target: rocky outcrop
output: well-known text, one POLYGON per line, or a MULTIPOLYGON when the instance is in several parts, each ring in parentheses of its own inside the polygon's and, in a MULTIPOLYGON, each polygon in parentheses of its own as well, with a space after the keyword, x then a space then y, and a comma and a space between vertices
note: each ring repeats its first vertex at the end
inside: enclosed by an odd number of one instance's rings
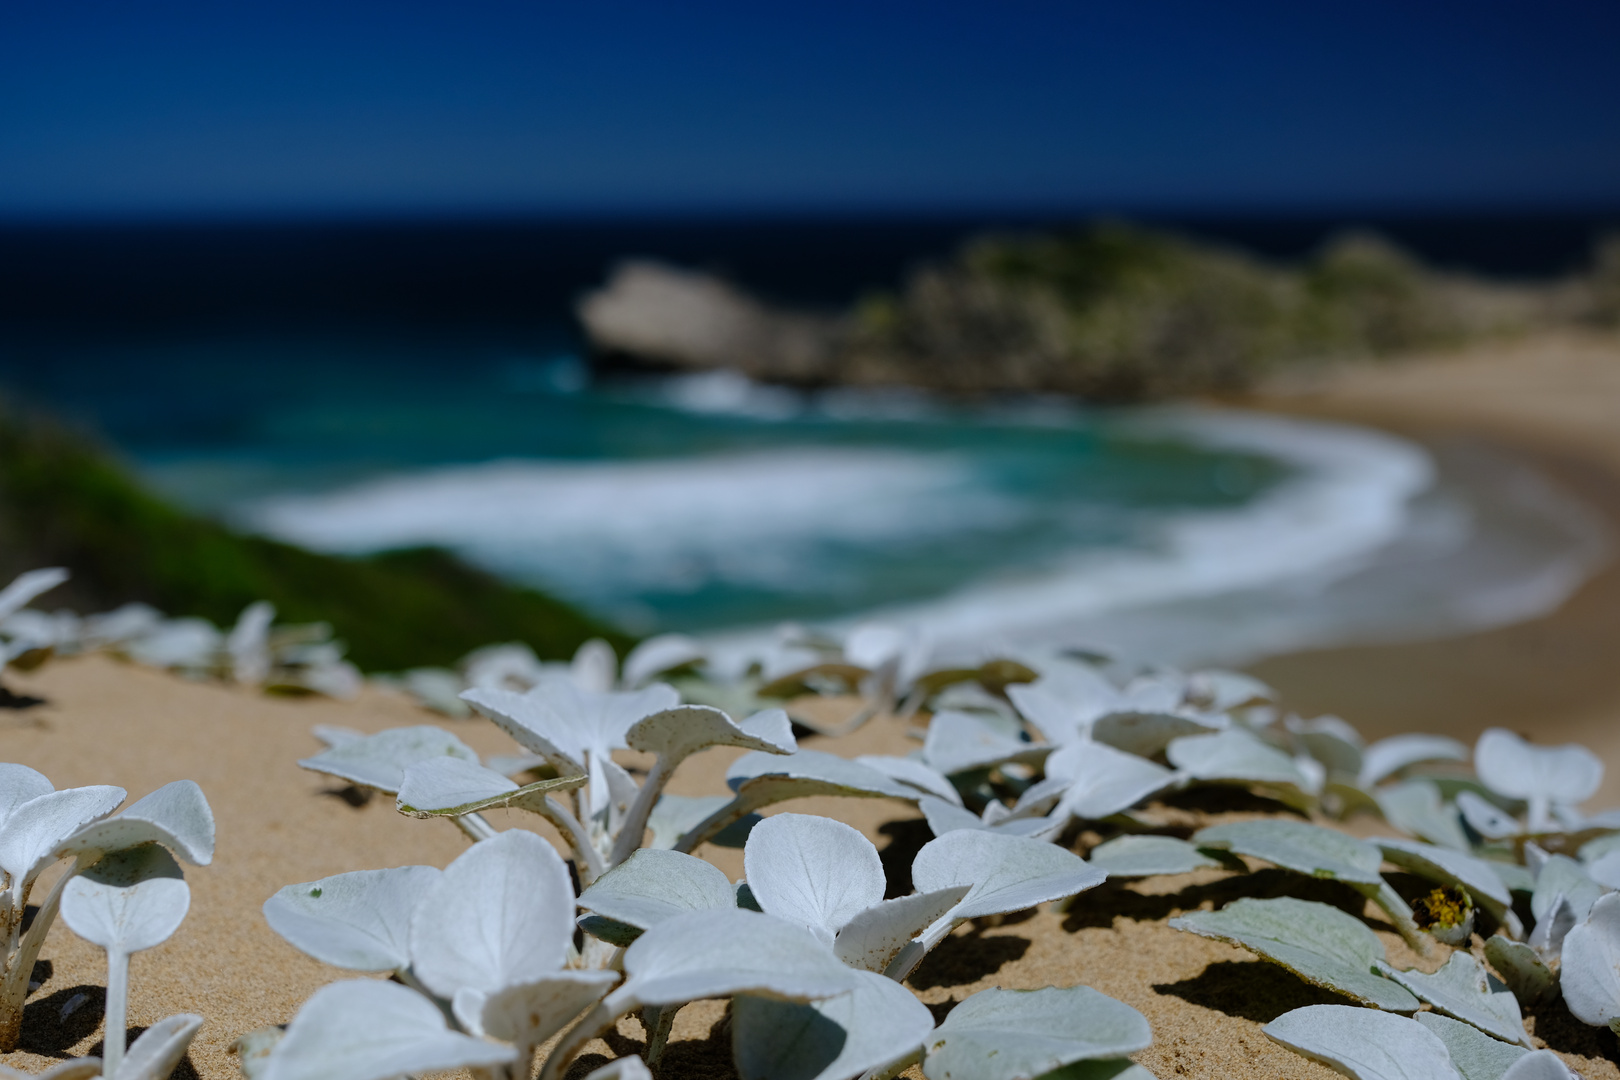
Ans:
POLYGON ((617 266, 604 286, 585 296, 577 307, 579 316, 594 347, 609 358, 626 359, 641 365, 687 370, 732 369, 764 381, 804 384, 828 383, 844 334, 842 320, 770 307, 716 276, 638 259, 617 266))

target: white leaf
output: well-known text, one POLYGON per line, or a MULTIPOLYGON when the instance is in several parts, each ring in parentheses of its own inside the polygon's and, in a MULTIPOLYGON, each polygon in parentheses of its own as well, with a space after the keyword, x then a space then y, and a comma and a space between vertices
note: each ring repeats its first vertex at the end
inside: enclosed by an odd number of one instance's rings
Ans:
POLYGON ((1112 878, 1124 878, 1186 873, 1199 869, 1220 867, 1219 863, 1200 852, 1194 845, 1172 837, 1145 835, 1124 835, 1104 843, 1090 850, 1088 861, 1112 878))
POLYGON ((18 764, 0 763, 0 827, 3 827, 12 812, 23 803, 39 796, 51 793, 54 789, 49 780, 42 774, 28 767, 18 764))
POLYGON ((491 1037, 523 1046, 536 1046, 561 1030, 609 991, 618 980, 617 973, 609 971, 561 971, 537 979, 512 985, 490 993, 465 987, 454 996, 453 1010, 459 1023, 471 1034, 491 1037))
POLYGON ((617 656, 612 646, 601 638, 593 638, 581 643, 569 665, 573 685, 586 692, 599 693, 611 691, 615 681, 615 675, 618 664, 617 656))
POLYGON ((1173 739, 1221 731, 1224 726, 1222 720, 1211 717, 1201 717, 1180 713, 1127 710, 1108 713, 1097 718, 1090 727, 1091 740, 1138 756, 1150 757, 1164 751, 1173 739))
POLYGON ((63 890, 60 913, 65 922, 78 936, 111 952, 134 953, 159 945, 177 931, 189 908, 190 892, 173 857, 164 849, 153 845, 108 855, 70 880, 63 890))
POLYGON ((499 772, 459 758, 435 757, 413 763, 406 768, 396 799, 396 811, 413 817, 458 816, 506 806, 531 807, 542 802, 546 794, 569 790, 585 784, 585 775, 579 774, 538 781, 521 787, 499 772))
POLYGON ((1491 987, 1495 981, 1469 952, 1455 951, 1437 973, 1426 974, 1418 970, 1398 970, 1380 960, 1376 969, 1387 978, 1395 980, 1438 1010, 1506 1041, 1530 1045, 1523 1023, 1518 1003, 1511 991, 1491 987))
POLYGON ((424 725, 392 729, 334 746, 319 754, 297 762, 301 767, 335 776, 353 783, 388 793, 397 793, 407 767, 414 762, 433 757, 450 756, 477 763, 477 755, 457 738, 439 728, 424 725))
POLYGON ((953 831, 964 829, 974 830, 986 828, 981 818, 959 805, 953 804, 932 796, 923 796, 918 799, 918 805, 932 833, 937 837, 953 831))
POLYGON ((1209 827, 1194 835, 1193 842, 1200 847, 1215 847, 1265 860, 1285 869, 1317 877, 1327 877, 1351 883, 1375 885, 1383 882, 1378 871, 1383 857, 1374 845, 1339 832, 1301 822, 1278 819, 1264 819, 1230 823, 1209 827))
POLYGON ((1062 744, 1084 736, 1095 718, 1113 709, 1121 699, 1119 691, 1092 668, 1081 664, 1062 663, 1051 665, 1035 683, 1009 685, 1006 689, 1007 696, 1022 715, 1051 743, 1062 744))
POLYGON ((956 805, 961 806, 961 796, 945 776, 917 759, 885 755, 858 755, 853 759, 858 763, 869 767, 891 778, 956 805))
POLYGON ((446 999, 464 987, 489 991, 548 974, 561 967, 573 934, 574 893, 566 866, 551 845, 533 833, 513 829, 477 843, 455 860, 427 890, 413 917, 410 937, 413 968, 424 985, 446 999))
POLYGON ((1434 881, 1463 888, 1500 923, 1511 928, 1516 937, 1523 930, 1512 911, 1512 897, 1507 887, 1490 863, 1468 854, 1414 841, 1380 838, 1375 842, 1387 861, 1434 881))
MULTIPOLYGON (((1414 1019, 1439 1038, 1446 1045, 1453 1065, 1465 1080, 1501 1080, 1509 1068, 1528 1053, 1524 1048, 1488 1036, 1475 1027, 1431 1011, 1415 1013, 1414 1019)), ((1499 936, 1493 936, 1492 940, 1501 940, 1499 936)))
POLYGON ((1356 1080, 1461 1080, 1443 1041, 1416 1021, 1400 1016, 1359 1007, 1332 1005, 1316 1005, 1290 1011, 1261 1029, 1272 1040, 1308 1058, 1324 1064, 1356 1080))
POLYGON ((629 729, 626 738, 630 748, 663 756, 669 760, 669 768, 694 753, 711 746, 730 746, 776 754, 791 754, 796 748, 789 718, 782 709, 769 709, 756 714, 738 725, 721 710, 703 705, 686 705, 663 710, 642 718, 629 729))
POLYGON ((1188 677, 1188 697, 1202 701, 1204 707, 1220 714, 1245 705, 1278 700, 1276 691, 1261 681, 1245 674, 1217 669, 1192 672, 1188 677))
POLYGON ((751 752, 743 755, 727 770, 727 784, 740 795, 747 791, 755 795, 750 802, 757 806, 789 798, 825 795, 888 797, 914 802, 922 796, 918 789, 897 782, 874 769, 825 752, 801 749, 790 756, 751 752))
POLYGON ((1548 1050, 1538 1050, 1526 1054, 1511 1066, 1502 1075, 1501 1080, 1581 1080, 1578 1076, 1566 1067, 1556 1054, 1548 1050))
POLYGON ((145 1030, 128 1049, 112 1080, 168 1080, 186 1054, 190 1044, 204 1022, 204 1018, 194 1014, 177 1014, 159 1021, 145 1030))
POLYGON ((1145 759, 1099 743, 1080 741, 1067 745, 1052 755, 1047 762, 1048 776, 1069 781, 1069 787, 1060 800, 1052 816, 1064 819, 1099 820, 1132 807, 1173 784, 1176 778, 1171 771, 1145 759))
POLYGON ((745 870, 750 889, 762 909, 769 914, 808 928, 831 945, 838 930, 858 913, 882 901, 886 884, 882 863, 874 846, 857 830, 839 821, 814 815, 782 814, 764 820, 752 830, 745 848, 745 870))
POLYGON ((972 888, 968 884, 882 901, 864 909, 848 921, 838 933, 834 945, 835 955, 852 967, 875 972, 883 972, 906 945, 939 919, 949 913, 972 888))
POLYGON ((1353 778, 1359 776, 1363 762, 1363 740, 1353 727, 1336 716, 1323 716, 1308 720, 1290 717, 1284 725, 1299 745, 1314 758, 1325 766, 1329 773, 1353 778))
POLYGON ((1029 743, 1004 734, 970 713, 945 710, 934 714, 929 724, 923 750, 923 757, 928 766, 942 774, 947 775, 1014 761, 1038 764, 1054 748, 1050 745, 1029 743))
POLYGON ((1529 801, 1539 799, 1575 805, 1591 798, 1602 781, 1603 763, 1587 748, 1574 744, 1555 747, 1543 747, 1530 744, 1511 732, 1500 728, 1491 728, 1481 735, 1475 747, 1475 767, 1481 781, 1493 791, 1511 798, 1529 801))
POLYGON ((37 872, 55 858, 54 852, 81 827, 110 813, 125 799, 126 793, 122 788, 97 785, 44 793, 17 805, 0 829, 0 867, 10 879, 13 890, 22 882, 31 881, 37 872))
POLYGON ((406 969, 410 966, 409 941, 411 916, 420 901, 443 872, 431 866, 407 866, 392 869, 349 872, 311 882, 285 886, 263 904, 263 914, 270 927, 296 948, 325 963, 352 970, 381 972, 406 969))
POLYGON ((927 1040, 923 1071, 928 1080, 1027 1080, 1074 1062, 1118 1058, 1146 1048, 1153 1041, 1147 1020, 1138 1011, 1087 986, 1024 991, 989 989, 970 996, 955 1007, 927 1040))
POLYGON ((854 976, 811 931, 763 914, 735 908, 694 912, 668 919, 647 931, 626 950, 622 962, 629 979, 619 993, 635 1002, 662 1006, 745 993, 793 1001, 815 1000, 845 992, 853 987, 854 976))
POLYGON ((1569 904, 1577 921, 1584 919, 1592 906, 1607 890, 1591 879, 1578 861, 1562 855, 1551 855, 1538 872, 1531 900, 1531 910, 1539 925, 1553 908, 1556 897, 1562 896, 1569 904))
POLYGON ((275 615, 275 606, 262 600, 248 605, 241 613, 235 625, 225 640, 225 648, 231 659, 232 677, 239 683, 256 686, 263 683, 269 675, 272 661, 269 644, 269 631, 275 615))
POLYGON ((634 688, 663 673, 704 659, 705 653, 701 645, 689 636, 671 633, 658 635, 643 640, 628 653, 622 664, 622 681, 624 685, 634 688))
POLYGON ((1169 744, 1166 753, 1170 763, 1194 779, 1206 781, 1231 781, 1288 785, 1304 789, 1309 786, 1307 779, 1289 755, 1241 728, 1232 728, 1215 734, 1188 736, 1176 739, 1169 744))
POLYGON ((741 1080, 845 1080, 910 1057, 933 1028, 933 1014, 906 987, 872 972, 855 972, 851 991, 805 1005, 743 995, 733 1001, 732 1036, 734 1058, 741 1080))
POLYGON ((215 823, 212 812, 200 787, 192 780, 178 780, 165 785, 132 804, 115 817, 92 824, 78 831, 59 849, 62 854, 76 854, 88 851, 115 851, 147 843, 159 843, 194 865, 208 865, 212 860, 215 844, 215 823))
POLYGON ((1594 904, 1586 920, 1569 931, 1562 944, 1560 979, 1564 999, 1571 1013, 1583 1022, 1595 1026, 1613 1026, 1620 1017, 1620 892, 1605 895, 1594 904))
POLYGON ((585 910, 645 930, 665 920, 690 911, 736 907, 734 888, 722 872, 711 864, 693 856, 666 850, 642 848, 636 851, 623 863, 607 871, 579 896, 578 905, 585 910))
POLYGON ((1037 840, 988 831, 954 831, 928 842, 919 852, 912 865, 913 882, 919 892, 932 892, 962 885, 973 887, 950 915, 958 920, 1019 911, 1041 903, 1068 897, 1104 882, 1106 874, 1071 852, 1037 840))
POLYGON ((1439 786, 1430 780, 1412 779, 1378 789, 1372 795, 1379 809, 1391 825, 1430 843, 1463 852, 1470 850, 1471 845, 1459 820, 1456 808, 1444 804, 1439 786))
POLYGON ((1535 948, 1521 941, 1514 941, 1500 934, 1494 934, 1485 939, 1485 958, 1521 1002, 1525 1006, 1535 1005, 1550 1000, 1557 993, 1558 977, 1535 948))
POLYGON ((691 797, 663 794, 649 816, 647 827, 652 833, 649 848, 668 849, 674 847, 680 837, 733 800, 725 796, 691 797))
POLYGON ((443 1014, 429 999, 405 987, 377 980, 355 980, 331 984, 316 991, 299 1010, 270 1056, 262 1077, 266 1080, 390 1080, 412 1074, 504 1065, 517 1059, 513 1048, 449 1031, 443 1014))
POLYGON ((1247 898, 1236 900, 1219 911, 1195 911, 1169 920, 1170 927, 1243 947, 1295 973, 1309 983, 1335 991, 1360 1002, 1389 1011, 1413 1012, 1420 1002, 1399 984, 1371 973, 1372 964, 1386 959, 1385 948, 1374 932, 1358 919, 1330 905, 1284 897, 1266 900, 1247 898))
POLYGON ((0 593, 0 619, 9 616, 26 606, 32 600, 68 580, 69 572, 62 568, 46 568, 24 572, 10 582, 0 593))
POLYGON ((1469 827, 1485 839, 1502 839, 1518 835, 1524 830, 1517 820, 1473 791, 1463 790, 1456 795, 1455 802, 1458 810, 1469 827))
POLYGON ((1364 749, 1358 781, 1361 787, 1370 788, 1400 770, 1421 762, 1442 760, 1467 761, 1469 748, 1450 737, 1420 734, 1403 734, 1381 740, 1364 749))

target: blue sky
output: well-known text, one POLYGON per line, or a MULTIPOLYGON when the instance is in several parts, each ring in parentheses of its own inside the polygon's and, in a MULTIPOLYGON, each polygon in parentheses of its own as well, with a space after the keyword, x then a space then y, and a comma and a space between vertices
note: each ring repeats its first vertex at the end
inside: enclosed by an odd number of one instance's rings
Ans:
POLYGON ((930 212, 1078 209, 1567 208, 1620 205, 1620 6, 1611 1, 1517 3, 1329 2, 944 3, 590 2, 580 3, 110 2, 7 4, 0 15, 0 217, 827 211, 930 212))

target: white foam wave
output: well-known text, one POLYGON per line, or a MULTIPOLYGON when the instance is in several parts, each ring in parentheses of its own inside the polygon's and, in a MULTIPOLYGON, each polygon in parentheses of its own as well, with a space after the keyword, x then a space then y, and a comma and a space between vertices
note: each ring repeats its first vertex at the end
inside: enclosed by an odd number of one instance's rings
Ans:
POLYGON ((571 581, 615 580, 617 589, 671 589, 717 582, 795 592, 825 588, 809 571, 827 569, 811 548, 828 544, 870 548, 970 527, 977 521, 1015 522, 1025 507, 975 484, 970 464, 956 457, 881 450, 824 449, 634 462, 559 463, 504 461, 396 476, 321 495, 277 496, 242 507, 238 520, 259 531, 318 550, 355 553, 418 545, 446 546, 497 572, 566 589, 571 581))

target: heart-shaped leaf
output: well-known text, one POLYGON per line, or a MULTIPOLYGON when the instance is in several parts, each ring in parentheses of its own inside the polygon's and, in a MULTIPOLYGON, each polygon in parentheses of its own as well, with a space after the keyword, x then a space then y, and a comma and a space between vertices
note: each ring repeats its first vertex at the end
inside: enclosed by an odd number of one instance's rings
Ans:
POLYGON ((149 843, 160 843, 193 865, 207 865, 211 862, 215 845, 215 820, 201 788, 192 780, 178 780, 165 785, 132 804, 115 817, 89 825, 75 833, 59 850, 64 854, 79 854, 89 851, 114 851, 149 843))
POLYGON ((1391 825, 1430 843, 1463 852, 1470 850, 1471 845, 1461 824, 1456 808, 1445 805, 1438 785, 1429 780, 1413 779, 1378 789, 1374 796, 1377 806, 1391 825))
POLYGON ((883 900, 886 884, 882 863, 874 846, 857 830, 841 822, 814 815, 782 814, 766 819, 754 828, 745 847, 745 869, 750 889, 763 911, 809 929, 831 946, 837 932, 857 914, 883 900))
POLYGON ((561 1030, 606 994, 618 980, 617 973, 609 971, 560 971, 540 978, 506 987, 490 993, 468 987, 458 991, 453 1002, 453 1011, 460 1025, 471 1034, 491 1037, 523 1047, 535 1047, 561 1030))
POLYGON ((1553 908, 1556 898, 1561 897, 1568 902, 1577 921, 1584 919, 1593 905, 1606 891, 1604 887, 1593 881, 1579 862, 1564 855, 1552 855, 1547 858, 1537 874, 1535 887, 1531 900, 1531 910, 1539 925, 1553 908))
POLYGON ((1099 820, 1128 809, 1171 786, 1177 780, 1172 772, 1139 756, 1098 743, 1081 740, 1062 747, 1047 760, 1048 778, 1067 781, 1069 785, 1052 816, 1062 819, 1099 820))
MULTIPOLYGON (((728 796, 692 797, 662 794, 649 816, 646 828, 652 833, 648 847, 658 849, 673 849, 683 835, 732 802, 728 796)), ((723 846, 743 846, 739 844, 726 845, 724 831, 710 840, 723 846)), ((760 820, 756 815, 748 815, 747 832, 760 820)))
POLYGON ((364 979, 333 983, 316 991, 302 1006, 271 1053, 263 1073, 264 1080, 389 1080, 411 1074, 506 1065, 518 1057, 513 1048, 449 1031, 443 1014, 427 997, 393 983, 364 979))
POLYGON ((1508 1069, 1528 1053, 1524 1048, 1488 1036, 1472 1025, 1432 1012, 1417 1012, 1414 1019, 1439 1038, 1446 1046, 1452 1063, 1464 1080, 1501 1080, 1508 1069))
POLYGON ((436 757, 414 762, 406 768, 396 799, 396 811, 411 817, 454 817, 504 807, 528 808, 540 805, 546 795, 580 787, 587 781, 584 773, 559 777, 520 786, 497 771, 483 767, 476 762, 453 757, 436 757))
POLYGON ((1336 1005, 1316 1005, 1289 1011, 1261 1029, 1269 1038, 1305 1057, 1324 1064, 1356 1080, 1461 1080, 1443 1040, 1412 1019, 1370 1009, 1336 1005))
POLYGON ((1218 733, 1177 738, 1169 744, 1166 754, 1171 764, 1191 778, 1203 781, 1218 781, 1283 785, 1304 790, 1310 786, 1309 781, 1289 755, 1241 728, 1232 728, 1218 733))
POLYGON ((956 1006, 927 1040, 923 1071, 928 1080, 1026 1080, 1079 1061, 1119 1058, 1150 1046, 1152 1038, 1148 1022, 1138 1011, 1087 986, 1026 991, 991 989, 974 994, 956 1006))
POLYGON ((703 660, 706 654, 702 646, 695 640, 684 635, 671 633, 652 636, 642 641, 627 654, 622 665, 622 682, 627 687, 636 688, 665 673, 703 660))
POLYGON ((1594 903, 1586 920, 1570 930, 1564 939, 1561 952, 1560 981, 1564 999, 1571 1013, 1587 1025, 1615 1027, 1620 1017, 1620 893, 1608 893, 1594 903))
POLYGON ((1523 1006, 1530 1006, 1549 1001, 1556 995, 1559 983, 1558 976, 1535 948, 1523 942, 1511 940, 1501 934, 1493 934, 1485 940, 1485 957, 1523 1006))
POLYGON ((277 933, 295 947, 326 964, 358 971, 402 971, 410 966, 409 941, 411 914, 443 872, 430 866, 407 866, 392 869, 352 872, 282 888, 262 905, 265 919, 277 933))
POLYGON ((854 972, 853 988, 846 993, 804 1005, 745 995, 733 1000, 732 1034, 734 1058, 741 1080, 843 1080, 891 1065, 912 1055, 933 1028, 933 1015, 908 989, 893 981, 868 971, 854 972))
POLYGON ((1475 747, 1475 766, 1482 783, 1499 794, 1531 803, 1531 830, 1545 828, 1550 822, 1545 816, 1545 808, 1555 803, 1574 805, 1591 798, 1602 781, 1603 763, 1587 748, 1574 744, 1557 747, 1541 747, 1530 744, 1510 731, 1493 727, 1481 735, 1475 747), (1538 815, 1537 806, 1544 808, 1538 815))
POLYGON ((944 710, 935 714, 930 721, 923 750, 924 762, 940 774, 948 775, 1010 762, 1040 763, 1054 747, 1047 744, 1035 744, 1008 736, 973 714, 944 710))
POLYGON ((1073 895, 1102 883, 1107 874, 1073 853, 1042 841, 984 831, 955 831, 932 840, 920 850, 912 865, 913 884, 920 892, 932 892, 963 885, 973 886, 970 891, 950 914, 957 920, 1009 913, 1073 895))
POLYGON ((791 754, 796 748, 791 722, 783 709, 767 709, 737 724, 720 709, 699 705, 687 705, 662 710, 637 721, 628 731, 626 739, 631 749, 660 755, 668 759, 668 769, 692 754, 711 746, 732 746, 774 754, 791 754))
POLYGON ((1087 860, 1112 878, 1125 878, 1187 873, 1197 869, 1218 868, 1220 864, 1201 852, 1192 844, 1172 837, 1149 835, 1124 835, 1092 848, 1087 860))
POLYGON ((449 1000, 464 986, 488 992, 551 973, 562 966, 573 934, 574 893, 566 866, 551 845, 534 834, 514 829, 477 843, 450 864, 426 891, 412 919, 410 952, 417 977, 436 994, 449 1000))
POLYGON ((1023 716, 1051 743, 1061 744, 1086 736, 1093 720, 1116 707, 1121 699, 1120 692, 1100 674, 1088 666, 1070 663, 1055 663, 1047 666, 1039 679, 1032 683, 1008 685, 1006 694, 1023 716))
POLYGON ((855 977, 811 931, 768 915, 734 908, 694 912, 665 920, 642 935, 625 952, 622 963, 629 979, 614 996, 626 1004, 669 1006, 705 998, 749 994, 791 1001, 815 1000, 850 991, 855 977))
POLYGON ((110 854, 66 883, 61 900, 61 916, 78 936, 111 952, 130 954, 160 945, 177 930, 189 909, 190 893, 176 861, 164 848, 151 845, 110 854))
POLYGON ((436 727, 424 725, 391 729, 334 746, 314 756, 297 762, 304 768, 334 776, 352 783, 392 794, 398 791, 408 766, 423 759, 446 756, 477 763, 478 755, 454 736, 436 727))
POLYGON ((1323 716, 1312 719, 1290 718, 1285 725, 1295 742, 1324 766, 1329 774, 1354 778, 1358 776, 1362 767, 1364 743, 1359 734, 1352 726, 1336 716, 1323 716))
POLYGON ((110 814, 127 796, 123 788, 96 785, 44 793, 17 805, 0 828, 0 867, 10 879, 10 887, 19 900, 23 890, 44 867, 56 859, 55 852, 80 828, 110 814))
POLYGON ((0 827, 2 827, 15 809, 23 803, 39 796, 51 793, 54 789, 49 780, 42 774, 31 768, 18 764, 0 763, 0 827))
POLYGON ((953 909, 972 888, 969 884, 882 901, 866 908, 850 919, 838 932, 834 945, 835 954, 851 967, 883 973, 908 944, 953 909))
POLYGON ((1526 1054, 1507 1069, 1502 1075, 1502 1080, 1580 1080, 1579 1076, 1567 1068, 1556 1054, 1548 1050, 1538 1050, 1526 1054))
POLYGON ((880 755, 858 755, 854 760, 891 778, 958 806, 962 804, 961 796, 944 775, 915 758, 880 755))
POLYGON ((1383 883, 1379 873, 1382 857, 1380 851, 1371 844, 1339 832, 1301 822, 1278 819, 1261 819, 1212 826, 1195 834, 1192 842, 1201 847, 1212 847, 1258 858, 1295 872, 1365 885, 1377 885, 1383 883))
POLYGON ((1386 778, 1412 765, 1430 761, 1467 761, 1469 752, 1465 745, 1450 737, 1421 734, 1403 734, 1379 740, 1364 750, 1358 781, 1363 788, 1370 788, 1386 778))
POLYGON ((145 1030, 128 1049, 111 1080, 168 1080, 184 1057, 194 1037, 204 1022, 204 1018, 194 1014, 177 1014, 159 1021, 145 1030))
POLYGON ((608 871, 581 894, 578 903, 581 908, 612 920, 645 930, 667 919, 693 911, 736 907, 734 888, 723 873, 711 864, 693 856, 666 850, 644 848, 635 852, 623 863, 608 871))
POLYGON ((1398 970, 1382 961, 1377 962, 1377 970, 1387 978, 1398 982, 1437 1010, 1504 1040, 1529 1046, 1518 1003, 1512 993, 1494 980, 1469 952, 1454 951, 1439 971, 1429 975, 1417 970, 1398 970))
POLYGON ((1219 732, 1224 726, 1224 719, 1182 713, 1126 710, 1107 713, 1097 718, 1090 727, 1091 740, 1142 757, 1151 757, 1164 751, 1173 739, 1219 732))
POLYGON ((1374 932, 1358 919, 1328 905, 1285 897, 1265 900, 1242 898, 1217 911, 1197 911, 1169 920, 1172 927, 1245 948, 1295 973, 1306 981, 1380 1009, 1409 1013, 1420 1007, 1417 998, 1397 984, 1372 973, 1372 965, 1385 959, 1385 948, 1374 932))

